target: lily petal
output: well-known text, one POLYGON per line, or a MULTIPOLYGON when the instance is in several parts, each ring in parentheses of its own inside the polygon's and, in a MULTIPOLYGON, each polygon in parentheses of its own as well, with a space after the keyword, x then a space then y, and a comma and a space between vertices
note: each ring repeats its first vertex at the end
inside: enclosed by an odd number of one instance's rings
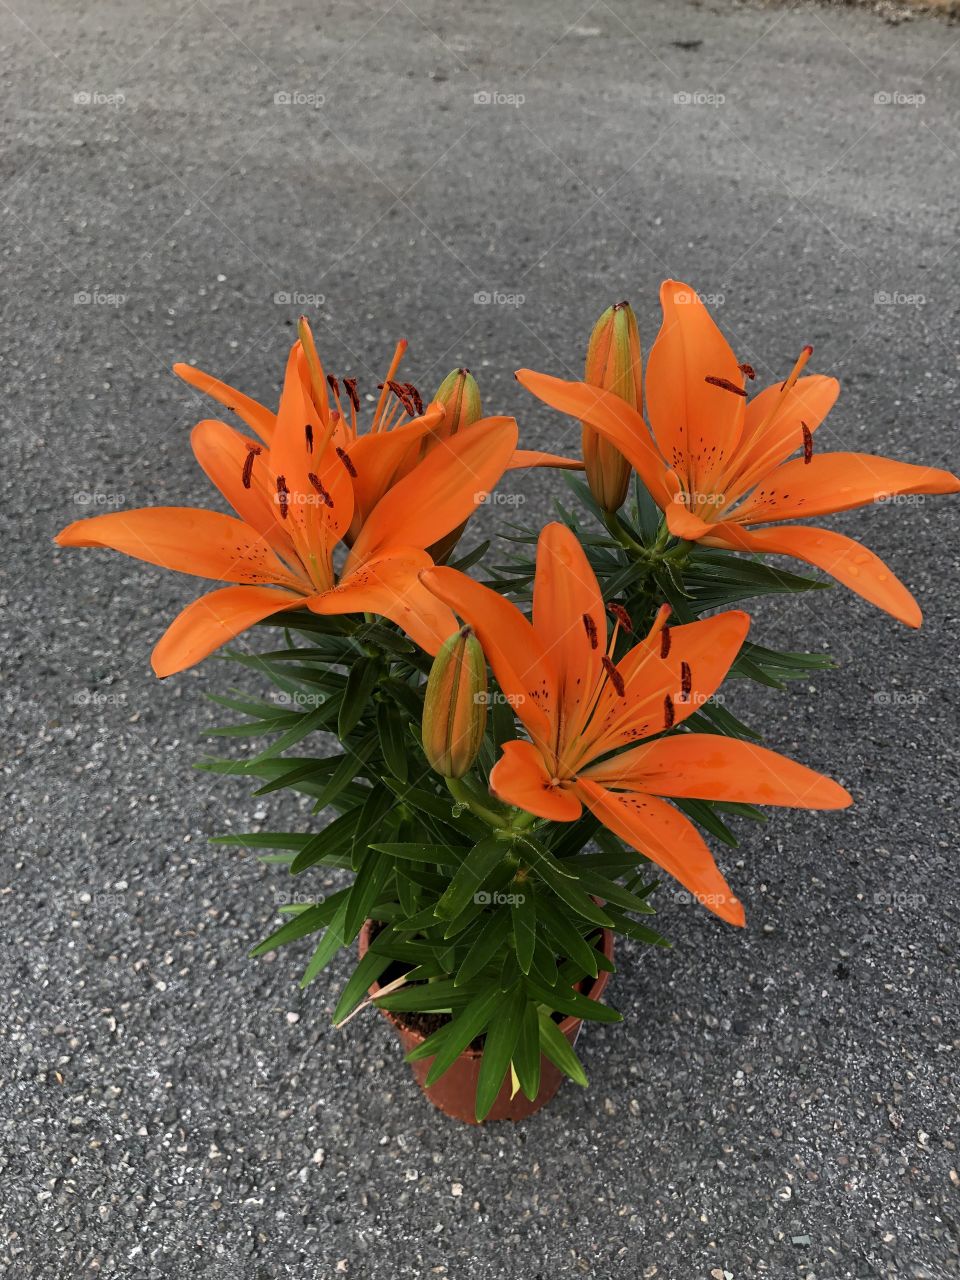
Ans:
POLYGON ((667 279, 660 287, 663 322, 648 359, 646 378, 646 402, 651 428, 663 457, 685 478, 689 492, 713 494, 717 480, 734 456, 743 428, 745 413, 744 377, 735 355, 691 285, 667 279))
POLYGON ((766 387, 747 403, 742 444, 720 484, 729 505, 793 453, 804 447, 804 426, 813 434, 822 423, 838 397, 840 385, 836 378, 819 375, 801 376, 787 392, 781 393, 781 383, 766 387))
POLYGON ((745 911, 717 867, 709 849, 695 828, 682 814, 659 798, 635 792, 614 793, 587 778, 581 778, 576 785, 576 792, 594 815, 609 829, 633 848, 653 861, 676 879, 707 908, 728 922, 740 926, 745 923, 745 911))
POLYGON ((445 640, 458 629, 456 618, 419 580, 419 573, 433 563, 424 551, 405 547, 370 560, 344 578, 332 589, 314 597, 308 602, 311 610, 319 614, 336 614, 370 612, 387 617, 399 625, 412 640, 431 655, 435 655, 445 640))
POLYGON ((191 434, 191 442, 197 461, 210 480, 231 505, 243 521, 252 527, 283 554, 294 554, 294 545, 281 519, 276 499, 276 476, 270 464, 270 453, 224 422, 209 419, 199 422, 191 434))
POLYGON ((60 546, 109 548, 145 562, 199 577, 237 583, 271 583, 299 587, 300 582, 279 559, 270 544, 251 526, 231 516, 208 510, 178 507, 158 507, 111 513, 71 523, 55 537, 60 546))
POLYGON ((533 738, 543 744, 555 745, 555 727, 558 715, 556 690, 557 680, 554 659, 532 625, 516 606, 495 591, 475 581, 460 571, 447 567, 436 567, 422 573, 423 583, 474 629, 502 691, 533 738))
POLYGON ((916 628, 922 624, 922 613, 915 599, 878 556, 857 541, 833 531, 815 527, 789 526, 751 530, 730 521, 714 526, 708 544, 761 554, 785 554, 818 567, 854 592, 907 625, 916 628))
POLYGON ((573 821, 580 817, 582 810, 581 802, 571 791, 554 784, 540 751, 531 743, 524 740, 513 740, 503 744, 502 754, 490 773, 490 788, 498 798, 543 818, 559 821, 573 821))
POLYGON ((520 384, 546 404, 587 424, 617 447, 636 470, 648 491, 661 508, 671 499, 665 485, 665 465, 652 440, 642 416, 616 394, 580 381, 569 381, 521 368, 515 375, 520 384))
POLYGON ((166 677, 195 665, 215 650, 255 623, 278 612, 300 607, 307 602, 303 595, 265 587, 231 586, 214 591, 194 601, 184 609, 172 623, 154 649, 151 660, 154 671, 159 677, 166 677))
POLYGON ((737 523, 754 524, 840 512, 862 506, 898 494, 942 494, 960 491, 960 479, 945 470, 909 464, 873 455, 840 452, 814 455, 807 464, 802 458, 789 461, 762 479, 759 486, 730 518, 737 523))
POLYGON ((368 516, 354 543, 347 565, 348 571, 393 545, 428 547, 465 521, 486 498, 505 470, 516 445, 517 427, 514 420, 507 418, 482 421, 435 445, 421 462, 386 493, 368 516))
POLYGON ((560 715, 565 740, 572 739, 580 730, 592 706, 606 646, 607 627, 603 599, 595 574, 577 537, 563 524, 552 522, 543 527, 538 542, 533 600, 533 626, 546 643, 556 672, 560 715))
POLYGON ((390 430, 363 435, 344 446, 356 473, 353 484, 355 498, 354 533, 358 532, 367 517, 397 478, 411 453, 419 455, 419 448, 437 425, 443 421, 443 407, 431 405, 426 413, 420 417, 390 430))
POLYGON ((583 471, 586 467, 582 459, 568 458, 550 453, 533 450, 516 449, 506 470, 546 468, 583 471))
POLYGON ((833 780, 771 750, 752 743, 712 734, 684 733, 640 745, 589 768, 584 774, 608 788, 637 790, 658 795, 810 809, 841 809, 853 803, 850 794, 833 780))
POLYGON ((263 405, 208 374, 186 363, 178 363, 173 366, 173 373, 201 392, 210 396, 239 417, 268 445, 271 441, 275 424, 275 415, 263 405))
POLYGON ((655 630, 635 647, 617 664, 626 695, 621 697, 609 683, 591 721, 589 739, 584 743, 583 762, 597 758, 616 748, 637 742, 682 722, 700 708, 719 687, 742 646, 751 622, 748 613, 731 610, 696 622, 655 630))

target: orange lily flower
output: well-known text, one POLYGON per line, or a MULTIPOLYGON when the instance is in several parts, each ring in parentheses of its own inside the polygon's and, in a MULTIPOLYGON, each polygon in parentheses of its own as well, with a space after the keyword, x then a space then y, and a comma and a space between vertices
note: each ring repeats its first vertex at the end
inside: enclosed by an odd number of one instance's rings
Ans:
POLYGON ((749 743, 712 734, 686 733, 643 742, 683 722, 719 687, 743 643, 750 621, 747 614, 735 610, 689 624, 668 627, 669 606, 662 607, 649 634, 616 663, 613 656, 618 635, 630 620, 619 605, 608 607, 615 621, 608 645, 606 614, 597 579, 575 535, 562 524, 546 525, 538 542, 532 621, 497 593, 453 569, 440 567, 425 571, 420 578, 475 630, 502 690, 531 738, 507 742, 490 776, 491 791, 502 800, 551 821, 575 821, 585 806, 621 840, 658 864, 725 921, 742 926, 745 913, 717 867, 706 844, 689 820, 660 797, 692 798, 835 810, 853 802, 839 784, 770 750, 749 743))
POLYGON ((738 360, 692 287, 669 279, 661 287, 663 323, 648 360, 645 384, 649 430, 641 414, 618 397, 581 382, 566 381, 524 369, 516 374, 522 385, 551 406, 588 423, 628 458, 656 503, 664 511, 669 531, 678 538, 748 553, 782 553, 812 564, 909 626, 919 627, 923 616, 911 594, 878 557, 857 541, 828 529, 804 527, 751 528, 775 522, 845 511, 896 495, 958 492, 960 480, 950 472, 859 453, 814 454, 814 435, 838 396, 839 383, 832 377, 801 375, 813 348, 805 347, 787 380, 764 389, 748 402, 744 379, 755 374, 738 360))
POLYGON ((427 454, 402 467, 404 450, 443 421, 443 406, 435 406, 385 436, 385 399, 394 394, 405 411, 414 412, 415 393, 409 387, 392 387, 393 366, 378 406, 374 434, 356 438, 356 389, 346 382, 352 417, 346 420, 335 380, 330 381, 338 409, 332 412, 308 329, 291 350, 277 415, 197 370, 178 365, 180 374, 230 407, 258 434, 260 443, 220 421, 206 419, 195 427, 190 440, 200 466, 237 513, 235 517, 203 509, 166 507, 117 512, 74 522, 56 535, 59 545, 109 547, 148 563, 231 584, 195 600, 175 619, 152 653, 155 673, 166 676, 191 666, 253 624, 278 612, 305 607, 318 614, 377 613, 394 620, 426 651, 434 653, 457 626, 454 615, 418 582, 418 572, 433 563, 425 549, 466 520, 510 464, 518 436, 513 418, 488 418, 449 439, 438 439, 427 454), (341 541, 350 547, 339 573, 334 569, 334 550, 341 541), (403 449, 390 447, 401 436, 403 449))

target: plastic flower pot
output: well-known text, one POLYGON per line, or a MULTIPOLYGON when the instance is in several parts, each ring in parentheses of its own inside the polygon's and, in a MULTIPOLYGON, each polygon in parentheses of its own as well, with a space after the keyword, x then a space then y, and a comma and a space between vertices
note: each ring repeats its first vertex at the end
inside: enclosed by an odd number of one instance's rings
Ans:
MULTIPOLYGON (((459 1121, 476 1125, 475 1103, 482 1051, 471 1046, 461 1053, 449 1070, 429 1087, 425 1083, 433 1059, 423 1059, 410 1064, 413 1075, 428 1100, 443 1113, 459 1121)), ((484 1123, 499 1120, 521 1121, 535 1114, 551 1101, 566 1078, 548 1058, 542 1056, 540 1090, 532 1101, 519 1090, 512 1099, 509 1074, 484 1123)), ((379 1010, 396 1032, 405 1055, 421 1045, 426 1038, 424 1033, 405 1023, 403 1014, 379 1010)), ((557 1026, 573 1047, 577 1043, 583 1019, 567 1015, 557 1026)), ((359 958, 362 959, 376 934, 376 924, 368 919, 362 927, 358 942, 359 958)), ((593 1000, 600 1000, 611 974, 602 970, 583 993, 593 1000)), ((611 930, 603 929, 600 950, 609 961, 613 958, 614 939, 611 930)), ((376 997, 382 985, 376 980, 369 988, 370 997, 376 997)))

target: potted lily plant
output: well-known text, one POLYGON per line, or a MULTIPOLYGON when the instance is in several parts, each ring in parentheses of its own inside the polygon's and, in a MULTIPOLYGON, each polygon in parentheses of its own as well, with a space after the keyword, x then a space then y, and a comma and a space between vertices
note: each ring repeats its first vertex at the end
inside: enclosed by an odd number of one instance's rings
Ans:
POLYGON ((256 779, 261 794, 287 788, 312 798, 317 821, 307 829, 226 836, 307 885, 320 867, 343 873, 335 892, 290 903, 254 956, 288 945, 308 946, 304 987, 355 941, 359 954, 333 1013, 339 1026, 375 1006, 389 1020, 428 1099, 458 1120, 522 1119, 546 1104, 566 1077, 587 1084, 574 1047, 582 1022, 620 1020, 602 997, 615 966, 615 938, 667 946, 651 922, 658 874, 671 876, 723 923, 744 926, 745 910, 719 869, 705 837, 735 846, 734 821, 763 819, 758 805, 840 810, 852 802, 840 783, 765 747, 716 697, 727 679, 751 679, 774 688, 829 665, 825 656, 778 651, 747 638, 751 619, 739 605, 761 594, 819 591, 824 583, 764 563, 767 552, 807 561, 912 627, 921 616, 906 588, 860 543, 827 530, 776 523, 851 508, 897 493, 955 493, 960 483, 951 473, 862 455, 814 451, 814 433, 838 396, 835 379, 805 373, 809 347, 785 379, 750 398, 754 370, 738 360, 691 287, 670 280, 662 286, 663 324, 643 372, 637 321, 625 302, 607 309, 589 338, 583 381, 520 370, 522 386, 582 424, 582 459, 520 450, 515 419, 483 416, 478 386, 467 370, 454 370, 425 407, 416 386, 397 377, 406 344, 399 343, 366 423, 357 381, 326 375, 305 319, 289 356, 277 413, 186 364, 175 372, 240 418, 246 431, 210 418, 192 432, 196 460, 236 514, 172 507, 113 513, 73 523, 58 535, 59 545, 104 547, 224 584, 187 606, 155 647, 152 666, 161 677, 185 670, 255 626, 281 633, 276 647, 224 655, 272 684, 272 697, 216 696, 215 702, 246 719, 223 730, 267 742, 252 758, 204 760, 201 769, 256 779), (586 474, 567 477, 574 505, 542 529, 510 528, 506 562, 483 569, 487 543, 460 557, 457 542, 472 513, 507 471, 544 466, 586 474))

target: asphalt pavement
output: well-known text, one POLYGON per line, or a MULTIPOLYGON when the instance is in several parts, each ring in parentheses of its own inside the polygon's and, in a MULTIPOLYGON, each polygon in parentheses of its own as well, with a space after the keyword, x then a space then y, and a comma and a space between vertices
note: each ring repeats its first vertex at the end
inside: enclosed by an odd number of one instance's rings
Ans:
MULTIPOLYGON (((77 516, 136 505, 208 503, 211 491, 189 453, 188 429, 211 410, 169 370, 185 358, 272 402, 299 312, 312 315, 327 367, 373 393, 397 337, 411 341, 406 376, 427 392, 456 365, 474 370, 489 411, 517 414, 525 446, 575 449, 577 433, 512 381, 516 366, 576 372, 593 318, 613 300, 630 299, 649 347, 662 277, 680 277, 711 298, 720 322, 764 380, 783 377, 805 341, 844 388, 820 444, 957 468, 959 29, 931 17, 891 26, 867 10, 650 0, 525 0, 456 7, 436 0, 108 1, 7 0, 0 6, 3 458, 3 749, 0 876, 0 1269, 13 1280, 115 1276, 271 1280, 621 1276, 649 1280, 940 1280, 960 1274, 958 1235, 957 503, 947 498, 880 506, 829 521, 882 554, 922 600, 926 625, 915 634, 841 590, 758 606, 754 630, 768 644, 833 652, 842 669, 784 693, 737 687, 730 705, 765 728, 769 744, 840 778, 857 800, 846 814, 777 814, 718 857, 747 908, 748 930, 737 933, 665 887, 657 923, 676 945, 656 954, 622 944, 609 994, 625 1024, 587 1028, 580 1043, 592 1088, 566 1087, 546 1112, 518 1127, 460 1128, 433 1111, 414 1087, 384 1020, 370 1014, 335 1032, 328 1021, 347 963, 303 993, 296 987, 305 952, 246 959, 289 895, 282 872, 207 841, 214 834, 308 823, 295 801, 193 771, 222 715, 203 697, 237 680, 217 661, 160 684, 148 667, 150 648, 196 584, 108 553, 57 551, 51 536, 77 516)), ((511 477, 472 533, 547 517, 560 480, 544 474, 511 477)))

